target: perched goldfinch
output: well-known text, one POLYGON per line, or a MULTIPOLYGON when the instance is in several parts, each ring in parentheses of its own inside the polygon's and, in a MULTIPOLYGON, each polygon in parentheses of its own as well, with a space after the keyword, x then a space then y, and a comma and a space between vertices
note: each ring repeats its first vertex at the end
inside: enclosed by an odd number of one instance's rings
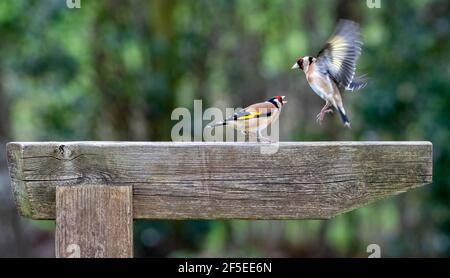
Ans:
POLYGON ((264 102, 254 104, 236 112, 231 116, 227 118, 222 122, 219 122, 206 127, 212 128, 219 126, 231 126, 237 130, 242 132, 246 134, 249 133, 255 133, 259 142, 262 139, 267 139, 261 136, 261 131, 268 127, 269 125, 278 119, 279 115, 284 104, 286 104, 285 96, 276 96, 264 102))
POLYGON ((313 91, 325 101, 325 105, 317 116, 317 121, 321 123, 326 113, 333 112, 332 107, 334 107, 339 113, 345 126, 350 127, 350 122, 345 111, 340 91, 345 90, 353 91, 363 88, 366 84, 365 76, 355 77, 356 63, 361 53, 362 42, 360 37, 359 24, 349 20, 340 20, 334 32, 325 45, 322 50, 318 53, 317 57, 305 56, 300 57, 291 69, 301 69, 305 74, 308 82, 313 91))

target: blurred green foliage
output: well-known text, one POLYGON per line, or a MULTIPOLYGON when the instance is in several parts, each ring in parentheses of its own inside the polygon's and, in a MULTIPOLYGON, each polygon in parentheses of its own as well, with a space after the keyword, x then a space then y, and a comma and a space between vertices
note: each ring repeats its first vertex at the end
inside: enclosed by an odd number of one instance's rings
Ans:
POLYGON ((4 136, 14 140, 170 140, 170 130, 174 122, 170 120, 171 111, 178 106, 192 107, 194 99, 203 99, 203 106, 240 107, 281 93, 288 96, 289 102, 281 119, 282 140, 430 140, 434 146, 434 180, 433 185, 362 208, 329 221, 136 221, 135 226, 136 256, 367 256, 366 245, 377 242, 382 248, 382 256, 450 256, 450 135, 448 109, 450 105, 449 60, 450 2, 445 0, 411 1, 382 1, 381 9, 369 9, 363 1, 307 1, 197 0, 193 1, 159 0, 144 1, 82 0, 82 9, 68 9, 63 0, 2 0, 0 4, 0 111, 4 136), (370 75, 370 85, 360 92, 350 93, 344 95, 353 129, 343 129, 336 115, 328 116, 323 127, 315 124, 315 115, 323 105, 307 85, 302 74, 289 70, 297 56, 316 54, 340 17, 360 22, 365 44, 357 71, 370 75))

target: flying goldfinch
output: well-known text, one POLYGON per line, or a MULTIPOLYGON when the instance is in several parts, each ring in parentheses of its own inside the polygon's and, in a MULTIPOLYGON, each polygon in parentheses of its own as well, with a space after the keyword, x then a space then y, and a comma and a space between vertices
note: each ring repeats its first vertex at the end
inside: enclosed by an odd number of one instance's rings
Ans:
POLYGON ((231 116, 227 118, 223 121, 208 126, 206 127, 213 128, 219 126, 230 126, 246 134, 249 133, 255 133, 259 142, 262 139, 267 139, 261 136, 261 131, 268 127, 269 125, 278 119, 279 115, 284 104, 286 104, 285 96, 276 96, 264 102, 254 104, 236 112, 231 116))
POLYGON ((334 107, 339 113, 345 126, 350 127, 350 123, 344 107, 340 91, 345 90, 351 91, 363 88, 367 84, 365 76, 355 77, 356 63, 361 53, 361 49, 362 43, 358 24, 349 20, 340 20, 334 32, 325 45, 322 50, 318 53, 317 57, 305 56, 300 57, 291 69, 301 69, 305 74, 308 82, 313 91, 325 101, 325 105, 317 116, 317 121, 321 123, 326 113, 333 112, 332 107, 334 107))

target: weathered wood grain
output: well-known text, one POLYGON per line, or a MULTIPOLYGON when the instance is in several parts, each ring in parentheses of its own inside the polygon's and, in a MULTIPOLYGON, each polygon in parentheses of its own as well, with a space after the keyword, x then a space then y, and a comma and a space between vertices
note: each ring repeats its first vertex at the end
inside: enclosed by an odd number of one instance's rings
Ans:
POLYGON ((128 185, 133 187, 133 209, 135 218, 162 219, 212 219, 231 218, 254 219, 282 219, 329 218, 379 199, 430 183, 432 179, 432 144, 428 142, 284 142, 279 144, 279 151, 271 155, 261 155, 261 143, 184 143, 162 142, 143 143, 139 142, 54 142, 50 143, 11 143, 7 146, 11 177, 18 207, 22 215, 37 219, 55 219, 55 186, 92 185, 118 186, 128 185))
POLYGON ((56 251, 56 256, 61 258, 68 257, 95 258, 108 257, 133 257, 133 228, 132 205, 132 186, 83 185, 78 186, 56 186, 56 231, 55 235, 56 251))

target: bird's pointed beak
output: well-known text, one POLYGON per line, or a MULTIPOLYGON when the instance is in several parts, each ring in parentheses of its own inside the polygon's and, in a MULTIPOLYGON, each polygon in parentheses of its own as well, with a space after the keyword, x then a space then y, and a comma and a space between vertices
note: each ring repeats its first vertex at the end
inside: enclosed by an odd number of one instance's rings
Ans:
POLYGON ((282 103, 285 104, 288 102, 285 100, 285 96, 280 97, 282 98, 282 103))
POLYGON ((290 68, 293 69, 298 69, 299 67, 298 63, 296 63, 290 68))

